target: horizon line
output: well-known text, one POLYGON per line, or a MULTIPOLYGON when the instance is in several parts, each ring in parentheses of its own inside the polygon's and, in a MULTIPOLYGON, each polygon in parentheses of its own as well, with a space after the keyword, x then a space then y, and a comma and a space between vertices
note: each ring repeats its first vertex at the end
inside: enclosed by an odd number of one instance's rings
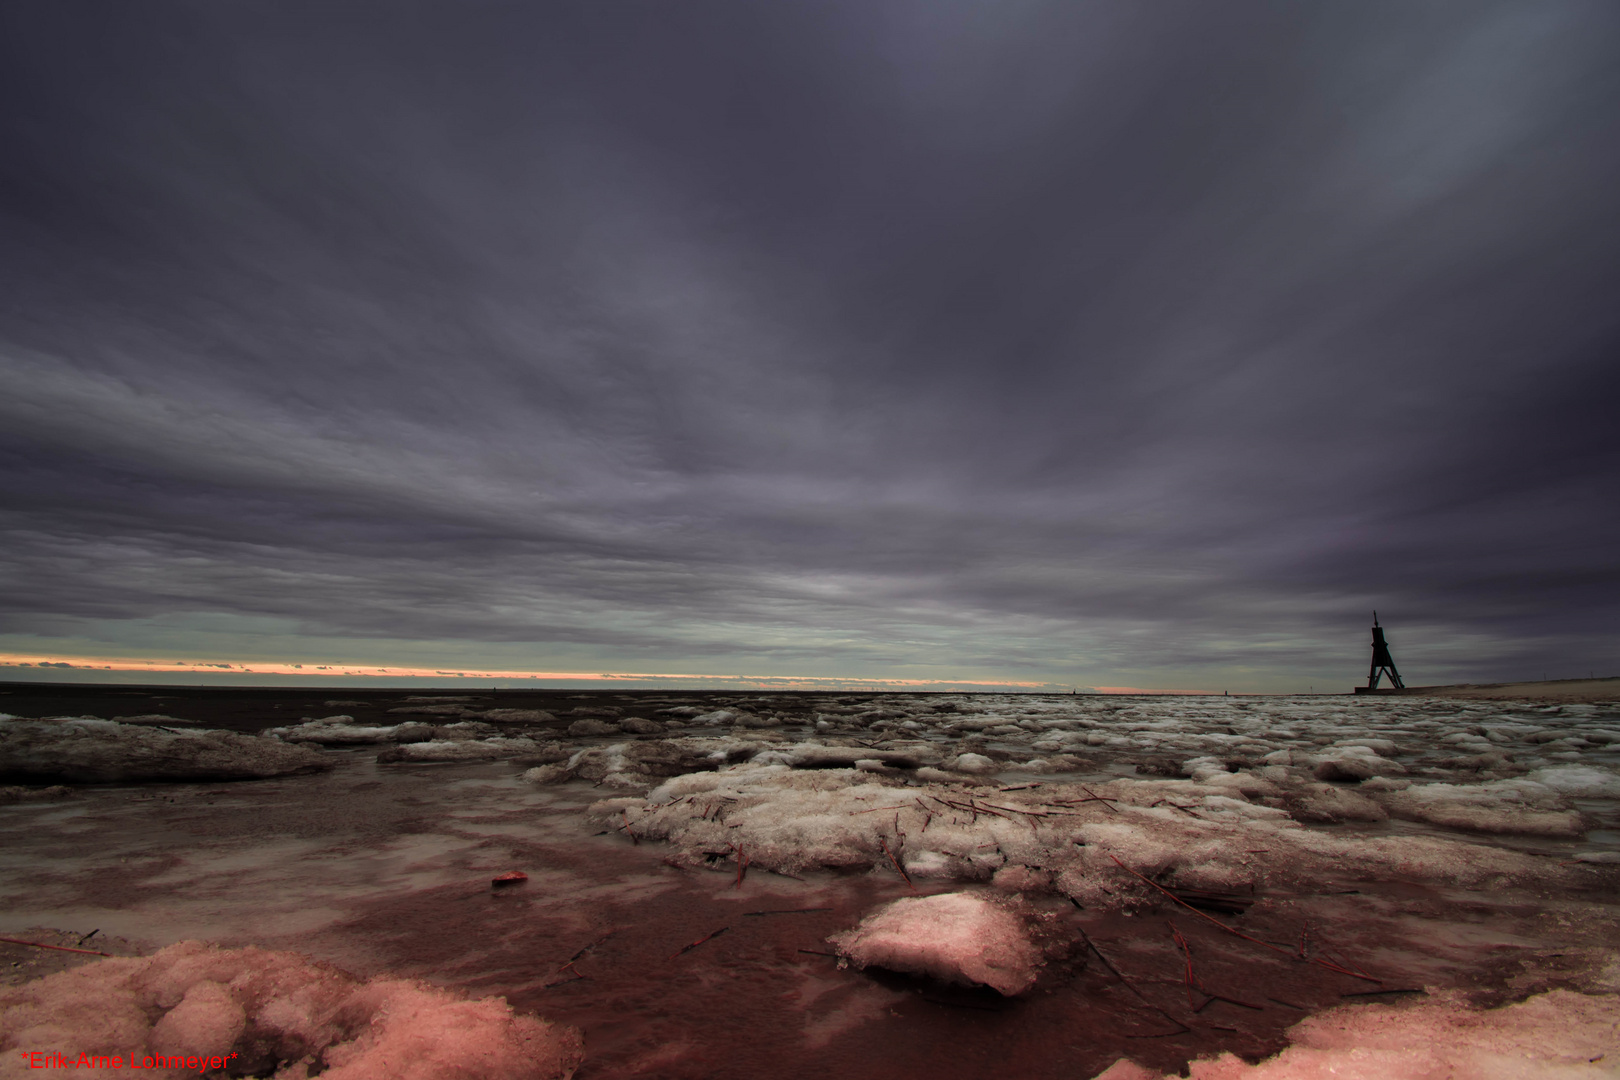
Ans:
POLYGON ((1120 694, 1203 694, 1211 691, 1113 686, 1087 686, 1041 681, 787 675, 650 672, 565 672, 467 668, 460 669, 350 664, 312 664, 266 661, 197 661, 7 653, 0 653, 0 668, 27 669, 43 673, 61 670, 90 674, 125 672, 225 675, 309 676, 318 678, 516 680, 554 680, 612 685, 646 681, 675 681, 681 683, 746 683, 759 688, 914 690, 930 687, 961 687, 1006 688, 1022 692, 1120 694))

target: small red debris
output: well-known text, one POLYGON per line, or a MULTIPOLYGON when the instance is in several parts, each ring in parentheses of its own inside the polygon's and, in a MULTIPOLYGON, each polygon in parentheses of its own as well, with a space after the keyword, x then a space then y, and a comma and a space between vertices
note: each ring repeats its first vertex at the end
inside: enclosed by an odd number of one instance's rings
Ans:
POLYGON ((492 879, 492 886, 496 888, 515 886, 528 880, 528 875, 520 871, 510 871, 499 875, 492 879))

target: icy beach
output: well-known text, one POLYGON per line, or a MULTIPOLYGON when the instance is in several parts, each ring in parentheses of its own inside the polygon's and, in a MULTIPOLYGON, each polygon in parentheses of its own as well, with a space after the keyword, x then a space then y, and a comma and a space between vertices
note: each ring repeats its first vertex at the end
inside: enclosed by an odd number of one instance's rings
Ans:
MULTIPOLYGON (((123 722, 22 711, 0 723, 5 936, 60 943, 95 929, 131 955, 190 940, 295 953, 343 971, 346 987, 393 978, 472 1006, 583 1031, 582 1077, 927 1076, 1160 1077, 1322 1076, 1617 1076, 1620 977, 1620 705, 1432 697, 1168 697, 825 694, 369 694, 311 702, 268 692, 227 705, 158 694, 123 722), (202 738, 217 772, 187 783, 159 759, 202 738), (100 777, 113 738, 154 773, 100 777), (513 869, 529 879, 496 889, 490 879, 513 869)), ((4 945, 12 973, 0 1008, 54 1008, 29 979, 70 961, 4 945)), ((296 1063, 259 1055, 251 1076, 296 1063)))

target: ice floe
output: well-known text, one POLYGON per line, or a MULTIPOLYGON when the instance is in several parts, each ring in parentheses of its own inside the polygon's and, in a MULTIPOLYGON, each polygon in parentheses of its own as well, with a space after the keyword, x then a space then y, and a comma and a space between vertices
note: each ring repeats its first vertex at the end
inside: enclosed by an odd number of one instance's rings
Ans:
POLYGON ((0 776, 79 783, 256 779, 330 769, 331 762, 318 751, 266 738, 212 730, 170 730, 166 728, 126 724, 90 717, 0 721, 0 776))
POLYGON ((828 939, 841 955, 861 968, 873 966, 894 971, 933 977, 941 981, 988 986, 1009 997, 1023 992, 1034 985, 1042 953, 1032 942, 1022 919, 1009 909, 968 893, 946 893, 924 897, 909 897, 893 901, 867 916, 857 927, 828 939))
MULTIPOLYGON (((1126 907, 1151 893, 1133 871, 1161 884, 1199 888, 1309 881, 1348 863, 1433 883, 1475 886, 1482 882, 1551 880, 1566 871, 1530 854, 1435 836, 1364 833, 1323 834, 1301 823, 1380 822, 1391 814, 1466 829, 1567 837, 1579 835, 1582 820, 1554 790, 1526 780, 1467 786, 1413 785, 1401 780, 1371 781, 1369 791, 1284 774, 1273 779, 1248 773, 1221 773, 1199 780, 1118 778, 1107 782, 963 786, 933 782, 940 770, 873 770, 862 760, 852 768, 798 768, 779 762, 782 750, 722 768, 719 748, 708 757, 714 769, 671 777, 645 795, 603 799, 591 814, 640 838, 666 839, 677 850, 671 858, 693 866, 747 857, 752 866, 794 874, 810 867, 891 867, 935 879, 982 881, 1006 866, 1041 870, 1037 879, 1087 907, 1126 907)), ((611 759, 634 748, 623 744, 597 753, 602 778, 615 776, 611 759)))

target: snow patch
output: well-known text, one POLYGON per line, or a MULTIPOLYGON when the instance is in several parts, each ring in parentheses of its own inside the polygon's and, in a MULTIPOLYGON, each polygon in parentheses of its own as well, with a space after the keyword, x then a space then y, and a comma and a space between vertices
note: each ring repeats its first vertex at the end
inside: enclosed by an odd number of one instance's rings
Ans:
MULTIPOLYGON (((27 1066, 18 1051, 144 1059, 156 1055, 205 1058, 234 1054, 230 1074, 303 1078, 313 1069, 329 1080, 432 1080, 452 1076, 466 1080, 567 1080, 583 1057, 579 1031, 513 1012, 501 998, 469 1000, 419 982, 381 977, 365 981, 297 954, 253 948, 223 949, 187 940, 148 957, 105 959, 0 992, 0 1070, 9 1077, 27 1066)), ((149 1075, 160 1078, 196 1076, 199 1068, 155 1068, 149 1075)))
POLYGON ((986 985, 1009 997, 1021 993, 1034 984, 1041 956, 1031 941, 1021 918, 1005 908, 969 893, 947 893, 933 896, 903 898, 882 907, 864 919, 857 928, 827 939, 839 953, 861 968, 871 966, 963 984, 986 985))

